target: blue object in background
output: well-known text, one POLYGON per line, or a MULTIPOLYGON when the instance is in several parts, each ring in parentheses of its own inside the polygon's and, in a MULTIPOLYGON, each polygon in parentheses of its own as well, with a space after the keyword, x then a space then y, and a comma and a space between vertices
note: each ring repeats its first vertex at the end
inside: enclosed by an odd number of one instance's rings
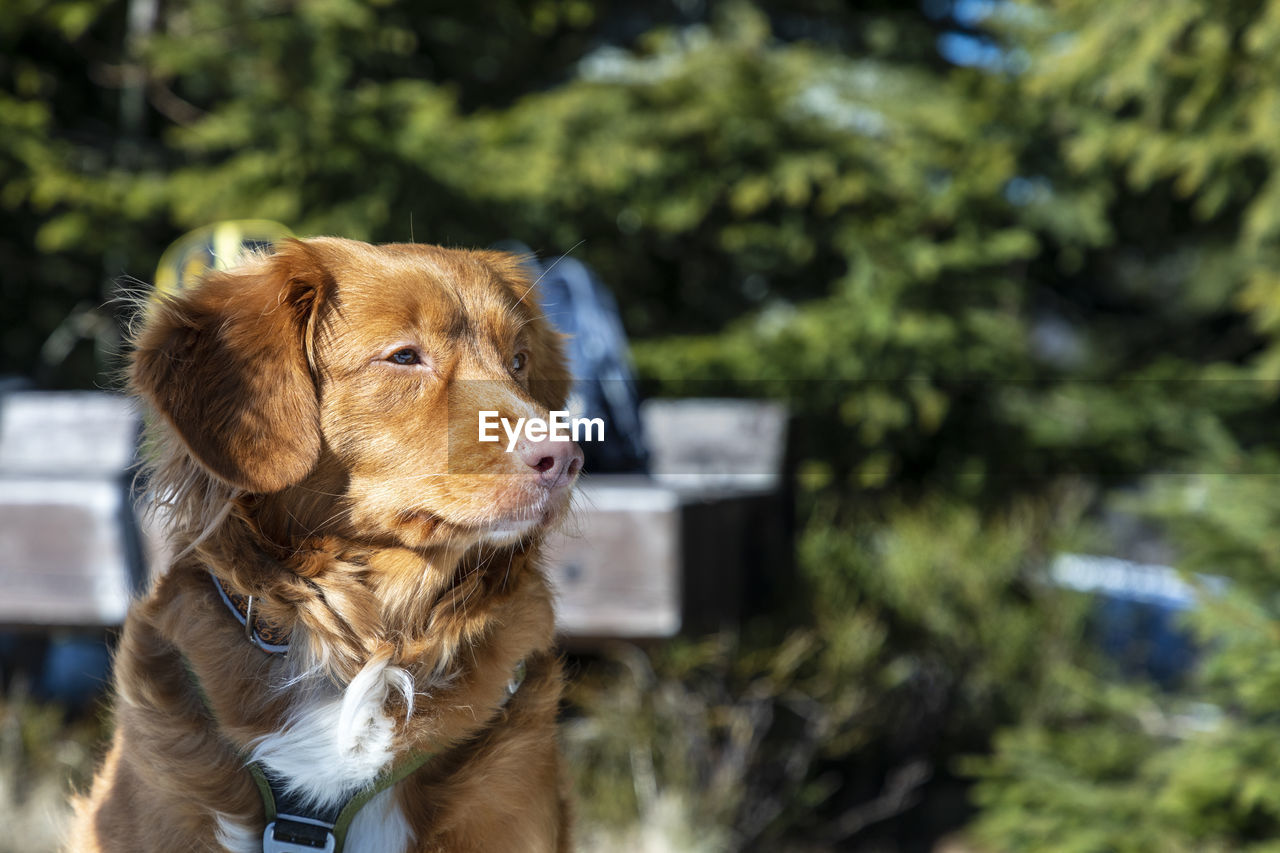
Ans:
POLYGON ((1140 563, 1113 557, 1073 554, 1062 554, 1052 564, 1051 577, 1059 586, 1097 595, 1092 617, 1094 635, 1102 651, 1128 674, 1145 677, 1166 688, 1174 687, 1192 670, 1198 658, 1199 649, 1193 636, 1183 625, 1183 613, 1197 606, 1201 594, 1218 594, 1227 587, 1224 577, 1196 576, 1192 584, 1173 567, 1140 563))
POLYGON ((1193 637, 1180 623, 1183 610, 1151 603, 1104 596, 1094 612, 1094 630, 1102 649, 1126 674, 1144 676, 1165 688, 1172 688, 1178 685, 1196 663, 1198 650, 1193 637))
POLYGON ((82 707, 93 701, 106 687, 109 679, 110 651, 100 637, 73 636, 52 637, 46 652, 42 675, 37 684, 36 694, 42 698, 55 698, 63 702, 82 707))
POLYGON ((37 700, 55 702, 73 710, 86 710, 97 700, 108 684, 111 659, 110 645, 102 633, 58 633, 49 635, 31 631, 19 632, 0 632, 0 681, 6 693, 16 683, 24 685, 24 690, 37 700))

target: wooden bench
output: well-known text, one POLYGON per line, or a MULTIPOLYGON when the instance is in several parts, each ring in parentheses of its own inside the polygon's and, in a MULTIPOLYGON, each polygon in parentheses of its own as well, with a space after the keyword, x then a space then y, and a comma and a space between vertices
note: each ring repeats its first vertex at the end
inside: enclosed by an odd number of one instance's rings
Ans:
POLYGON ((145 581, 143 547, 130 498, 129 471, 138 437, 139 419, 129 400, 119 396, 94 392, 13 392, 0 397, 0 626, 97 627, 120 624, 131 599, 145 581))
POLYGON ((787 414, 780 405, 742 400, 648 400, 640 413, 651 451, 651 475, 585 476, 576 496, 574 518, 548 542, 551 576, 558 593, 558 618, 565 636, 580 643, 612 638, 665 638, 681 633, 703 633, 735 624, 752 600, 765 600, 789 578, 792 557, 790 496, 786 476, 787 414))
MULTIPOLYGON (((714 629, 737 621, 747 595, 780 581, 790 560, 790 506, 783 475, 787 416, 779 406, 751 401, 649 401, 642 413, 653 455, 652 474, 584 477, 570 523, 549 542, 550 572, 559 600, 559 627, 566 637, 581 644, 611 638, 659 638, 714 629)), ((162 537, 134 512, 129 480, 141 424, 136 408, 127 398, 100 392, 12 392, 0 398, 0 628, 110 627, 121 624, 130 600, 145 587, 149 566, 164 566, 162 537)))

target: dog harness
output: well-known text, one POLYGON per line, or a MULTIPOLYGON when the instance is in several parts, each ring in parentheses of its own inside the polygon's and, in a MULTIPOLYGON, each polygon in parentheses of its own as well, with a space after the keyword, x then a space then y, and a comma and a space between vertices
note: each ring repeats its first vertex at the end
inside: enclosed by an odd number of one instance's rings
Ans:
POLYGON ((393 786, 424 765, 435 753, 420 752, 411 754, 387 772, 382 774, 369 786, 357 792, 345 802, 322 809, 291 792, 280 781, 256 761, 248 766, 262 798, 267 824, 263 837, 263 853, 340 853, 344 847, 347 833, 356 814, 377 794, 393 786))
MULTIPOLYGON (((408 754, 366 787, 357 791, 344 802, 325 808, 319 807, 289 789, 283 780, 273 774, 259 762, 248 762, 247 766, 262 799, 267 824, 263 836, 263 853, 342 853, 350 826, 356 815, 371 799, 414 773, 439 753, 424 750, 408 754)), ((228 592, 217 577, 209 573, 221 599, 245 629, 246 636, 251 643, 268 654, 283 654, 288 652, 288 634, 278 627, 265 622, 254 613, 254 597, 228 592)), ((517 664, 500 707, 505 707, 523 683, 528 668, 523 660, 517 664)), ((188 674, 208 714, 214 718, 213 707, 188 660, 182 656, 188 674)))

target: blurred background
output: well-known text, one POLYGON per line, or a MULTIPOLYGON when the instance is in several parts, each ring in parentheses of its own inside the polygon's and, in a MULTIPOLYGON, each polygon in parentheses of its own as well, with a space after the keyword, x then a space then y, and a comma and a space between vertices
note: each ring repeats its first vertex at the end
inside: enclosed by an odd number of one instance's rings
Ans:
MULTIPOLYGON (((9 390, 116 390, 129 291, 145 289, 166 246, 186 231, 222 220, 274 219, 298 233, 478 246, 519 239, 549 263, 564 254, 590 268, 616 300, 640 394, 651 401, 734 397, 788 413, 767 519, 786 547, 756 552, 712 522, 684 519, 674 618, 651 630, 593 630, 567 643, 573 677, 562 734, 577 786, 580 849, 632 851, 1219 851, 1280 849, 1280 116, 1280 2, 927 0, 905 3, 529 0, 7 0, 0 18, 0 374, 9 390)), ((52 850, 69 788, 86 782, 109 722, 98 691, 60 688, 48 667, 97 672, 112 637, 11 620, 0 640, 0 850, 52 850)))

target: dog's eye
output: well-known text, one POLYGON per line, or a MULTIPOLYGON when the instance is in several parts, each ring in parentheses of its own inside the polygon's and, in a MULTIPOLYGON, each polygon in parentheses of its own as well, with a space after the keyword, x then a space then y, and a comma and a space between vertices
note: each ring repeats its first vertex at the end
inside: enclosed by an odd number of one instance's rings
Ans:
POLYGON ((509 368, 512 373, 519 373, 525 368, 528 358, 526 354, 522 352, 516 352, 513 356, 510 362, 509 368))
POLYGON ((421 357, 416 349, 406 347, 392 353, 388 358, 388 360, 400 365, 413 365, 421 363, 421 357))

